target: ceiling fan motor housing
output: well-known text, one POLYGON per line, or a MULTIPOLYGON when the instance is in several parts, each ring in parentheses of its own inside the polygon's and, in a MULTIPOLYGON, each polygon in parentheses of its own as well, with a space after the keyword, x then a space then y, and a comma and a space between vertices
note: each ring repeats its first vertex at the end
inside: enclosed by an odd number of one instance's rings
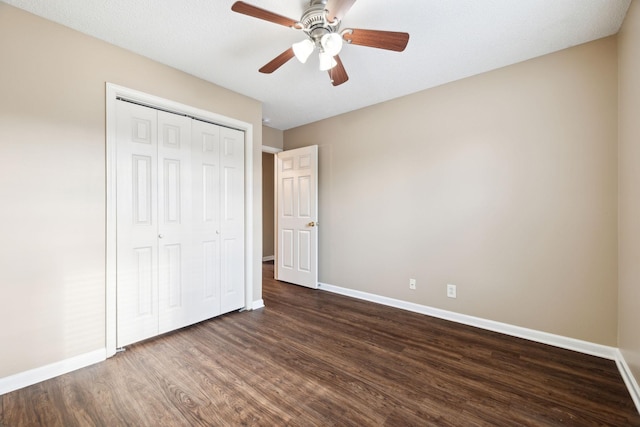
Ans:
POLYGON ((326 7, 327 0, 311 0, 310 4, 303 14, 300 21, 302 28, 318 47, 322 46, 320 43, 323 36, 330 33, 336 33, 338 30, 340 25, 340 21, 330 22, 327 20, 326 7))

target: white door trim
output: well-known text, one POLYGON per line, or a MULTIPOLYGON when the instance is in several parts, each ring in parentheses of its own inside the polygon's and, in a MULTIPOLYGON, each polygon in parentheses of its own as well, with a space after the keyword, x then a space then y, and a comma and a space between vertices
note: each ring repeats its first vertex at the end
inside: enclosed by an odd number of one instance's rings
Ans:
POLYGON ((153 107, 187 115, 224 126, 241 130, 245 132, 245 309, 253 309, 253 160, 253 125, 249 123, 179 103, 107 82, 106 87, 106 257, 105 331, 107 335, 105 344, 107 357, 113 356, 116 352, 116 215, 116 103, 118 97, 153 107))

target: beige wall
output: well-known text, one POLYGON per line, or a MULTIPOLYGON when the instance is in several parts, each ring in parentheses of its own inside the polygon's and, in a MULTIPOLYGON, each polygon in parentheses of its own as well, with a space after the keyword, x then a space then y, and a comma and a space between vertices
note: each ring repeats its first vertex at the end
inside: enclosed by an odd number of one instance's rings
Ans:
POLYGON ((619 37, 619 108, 620 112, 619 127, 619 328, 618 339, 620 348, 637 381, 640 382, 640 122, 639 118, 640 110, 640 5, 637 0, 632 2, 619 37))
POLYGON ((11 7, 0 2, 0 174, 0 235, 3 241, 0 250, 0 378, 105 347, 105 82, 110 82, 251 123, 254 131, 254 207, 254 300, 261 299, 261 103, 11 7))
POLYGON ((616 38, 608 38, 284 132, 284 149, 319 144, 320 281, 330 284, 615 347, 617 343, 617 73, 616 38), (446 283, 457 284, 458 299, 446 298, 446 283), (409 291, 408 278, 417 278, 417 290, 409 291))
POLYGON ((271 128, 267 126, 262 127, 263 138, 262 145, 281 149, 283 148, 283 131, 281 130, 271 128))

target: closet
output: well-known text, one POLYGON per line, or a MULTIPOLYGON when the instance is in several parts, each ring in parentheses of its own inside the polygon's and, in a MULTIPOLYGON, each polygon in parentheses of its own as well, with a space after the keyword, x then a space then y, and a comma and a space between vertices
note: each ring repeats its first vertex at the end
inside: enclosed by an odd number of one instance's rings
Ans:
POLYGON ((121 347, 231 311, 244 307, 244 132, 118 99, 116 114, 117 125, 116 228, 117 347, 121 347))

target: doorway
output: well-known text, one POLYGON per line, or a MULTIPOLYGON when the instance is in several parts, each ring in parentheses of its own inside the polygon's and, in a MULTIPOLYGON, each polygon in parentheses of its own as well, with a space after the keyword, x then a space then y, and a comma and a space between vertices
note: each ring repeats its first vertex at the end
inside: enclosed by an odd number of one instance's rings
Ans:
POLYGON ((262 213, 263 238, 262 257, 262 262, 273 262, 275 259, 275 184, 275 171, 274 167, 275 157, 275 149, 267 151, 263 146, 262 159, 262 192, 263 196, 262 213))

